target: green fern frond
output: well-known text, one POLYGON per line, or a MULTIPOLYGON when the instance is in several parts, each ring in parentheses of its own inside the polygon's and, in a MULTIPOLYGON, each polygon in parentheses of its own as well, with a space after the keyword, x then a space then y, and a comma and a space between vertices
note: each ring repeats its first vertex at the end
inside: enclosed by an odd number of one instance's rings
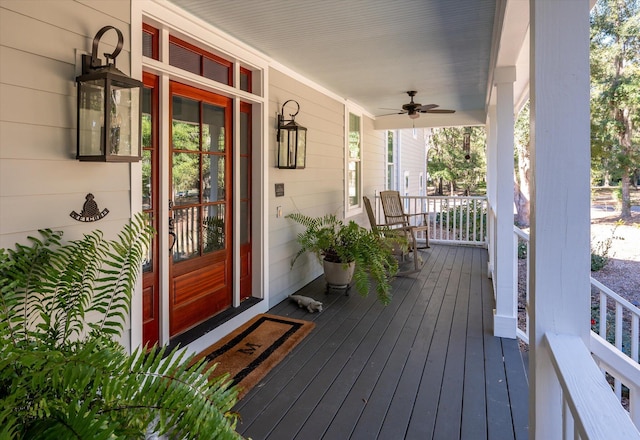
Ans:
MULTIPOLYGON (((314 218, 298 212, 287 215, 287 217, 303 226, 305 230, 299 233, 296 238, 301 248, 295 255, 291 263, 292 267, 300 256, 306 252, 311 252, 320 260, 324 259, 333 262, 356 262, 353 279, 356 290, 363 296, 368 295, 372 278, 376 285, 376 290, 379 301, 386 305, 390 302, 390 279, 398 272, 398 263, 392 252, 391 244, 381 236, 362 227, 353 221, 345 223, 332 214, 314 218)), ((391 240, 401 245, 406 241, 406 237, 398 237, 391 240)))
POLYGON ((17 439, 66 438, 117 439, 140 438, 153 430, 182 438, 212 438, 233 439, 241 438, 235 431, 238 416, 230 411, 238 396, 228 377, 209 379, 210 371, 204 372, 205 365, 201 362, 189 367, 191 358, 183 352, 165 353, 164 349, 147 352, 140 349, 129 356, 114 339, 121 336, 124 320, 128 316, 132 292, 152 234, 144 215, 139 215, 113 240, 107 240, 97 231, 86 235, 80 240, 62 243, 61 233, 43 229, 40 239, 30 238, 31 246, 19 245, 13 250, 0 250, 0 438, 17 439), (89 313, 101 315, 96 322, 86 322, 89 313))

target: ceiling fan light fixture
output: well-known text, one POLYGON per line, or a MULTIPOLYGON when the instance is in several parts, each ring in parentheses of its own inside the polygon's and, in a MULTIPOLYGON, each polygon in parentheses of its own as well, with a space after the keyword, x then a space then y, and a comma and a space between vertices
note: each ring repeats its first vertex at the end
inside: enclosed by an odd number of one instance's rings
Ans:
POLYGON ((417 112, 413 113, 409 113, 409 115, 408 115, 410 119, 418 119, 420 116, 421 115, 417 112))

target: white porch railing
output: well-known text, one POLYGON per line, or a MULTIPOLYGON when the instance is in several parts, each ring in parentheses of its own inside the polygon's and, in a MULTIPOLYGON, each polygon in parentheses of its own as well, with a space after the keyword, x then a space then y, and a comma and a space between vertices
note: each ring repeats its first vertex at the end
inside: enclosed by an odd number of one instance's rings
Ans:
MULTIPOLYGON (((591 359, 595 361, 599 373, 612 383, 614 395, 620 403, 628 398, 628 413, 636 427, 640 427, 640 376, 639 351, 640 329, 640 310, 619 295, 591 277, 591 285, 598 293, 597 300, 591 307, 598 307, 598 314, 591 320, 598 332, 591 332, 590 345, 591 359), (624 395, 623 389, 628 390, 628 397, 624 395)), ((529 235, 514 225, 514 245, 516 249, 515 256, 525 257, 525 298, 521 298, 518 304, 518 308, 525 311, 525 320, 518 325, 517 334, 524 342, 529 343, 529 316, 528 312, 529 296, 528 288, 529 270, 529 235)), ((591 395, 587 398, 591 403, 582 402, 577 408, 595 406, 601 413, 606 406, 591 395)), ((585 366, 578 369, 584 369, 578 376, 584 387, 589 387, 592 382, 582 377, 589 368, 585 366)), ((571 356, 579 357, 583 344, 579 341, 582 347, 578 346, 569 349, 565 347, 563 350, 570 350, 571 356)), ((610 438, 608 437, 590 437, 582 428, 574 427, 583 438, 610 438)), ((561 383, 562 377, 574 374, 566 371, 557 371, 561 383)), ((562 369, 566 362, 559 361, 555 363, 556 369, 562 369)), ((586 418, 585 414, 574 414, 573 417, 586 418)), ((514 288, 514 295, 518 295, 517 283, 514 288)), ((566 390, 563 384, 563 391, 571 393, 570 386, 566 390)), ((568 396, 569 401, 578 397, 568 396)), ((560 357, 559 353, 554 353, 553 357, 560 357)), ((575 376, 570 380, 579 380, 575 376)), ((600 419, 608 418, 608 414, 600 419)), ((628 438, 640 438, 636 430, 637 437, 628 438)), ((570 408, 573 404, 567 402, 570 408)))
MULTIPOLYGON (((406 214, 427 214, 429 234, 429 242, 434 243, 487 246, 487 197, 445 196, 401 196, 406 214)), ((376 195, 375 213, 379 223, 384 223, 384 215, 379 197, 376 195)), ((420 216, 412 217, 415 221, 420 221, 420 216)), ((424 236, 417 239, 424 240, 424 236)))

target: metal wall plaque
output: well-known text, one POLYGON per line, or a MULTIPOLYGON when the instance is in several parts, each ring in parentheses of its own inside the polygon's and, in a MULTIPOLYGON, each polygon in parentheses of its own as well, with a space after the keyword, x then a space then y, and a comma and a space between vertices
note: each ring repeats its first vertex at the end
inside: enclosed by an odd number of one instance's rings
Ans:
POLYGON ((101 219, 105 217, 110 211, 106 208, 100 211, 92 193, 88 193, 85 198, 86 199, 83 205, 82 211, 79 213, 72 211, 70 214, 71 217, 78 221, 85 222, 93 222, 101 219))

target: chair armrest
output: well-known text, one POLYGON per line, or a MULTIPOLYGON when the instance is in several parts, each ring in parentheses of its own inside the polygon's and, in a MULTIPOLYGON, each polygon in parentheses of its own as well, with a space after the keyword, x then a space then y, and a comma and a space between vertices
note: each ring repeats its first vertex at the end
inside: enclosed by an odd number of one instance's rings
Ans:
POLYGON ((422 221, 423 221, 425 225, 428 225, 428 213, 416 213, 412 214, 405 214, 407 221, 407 222, 411 223, 409 219, 412 217, 422 217, 422 221))

